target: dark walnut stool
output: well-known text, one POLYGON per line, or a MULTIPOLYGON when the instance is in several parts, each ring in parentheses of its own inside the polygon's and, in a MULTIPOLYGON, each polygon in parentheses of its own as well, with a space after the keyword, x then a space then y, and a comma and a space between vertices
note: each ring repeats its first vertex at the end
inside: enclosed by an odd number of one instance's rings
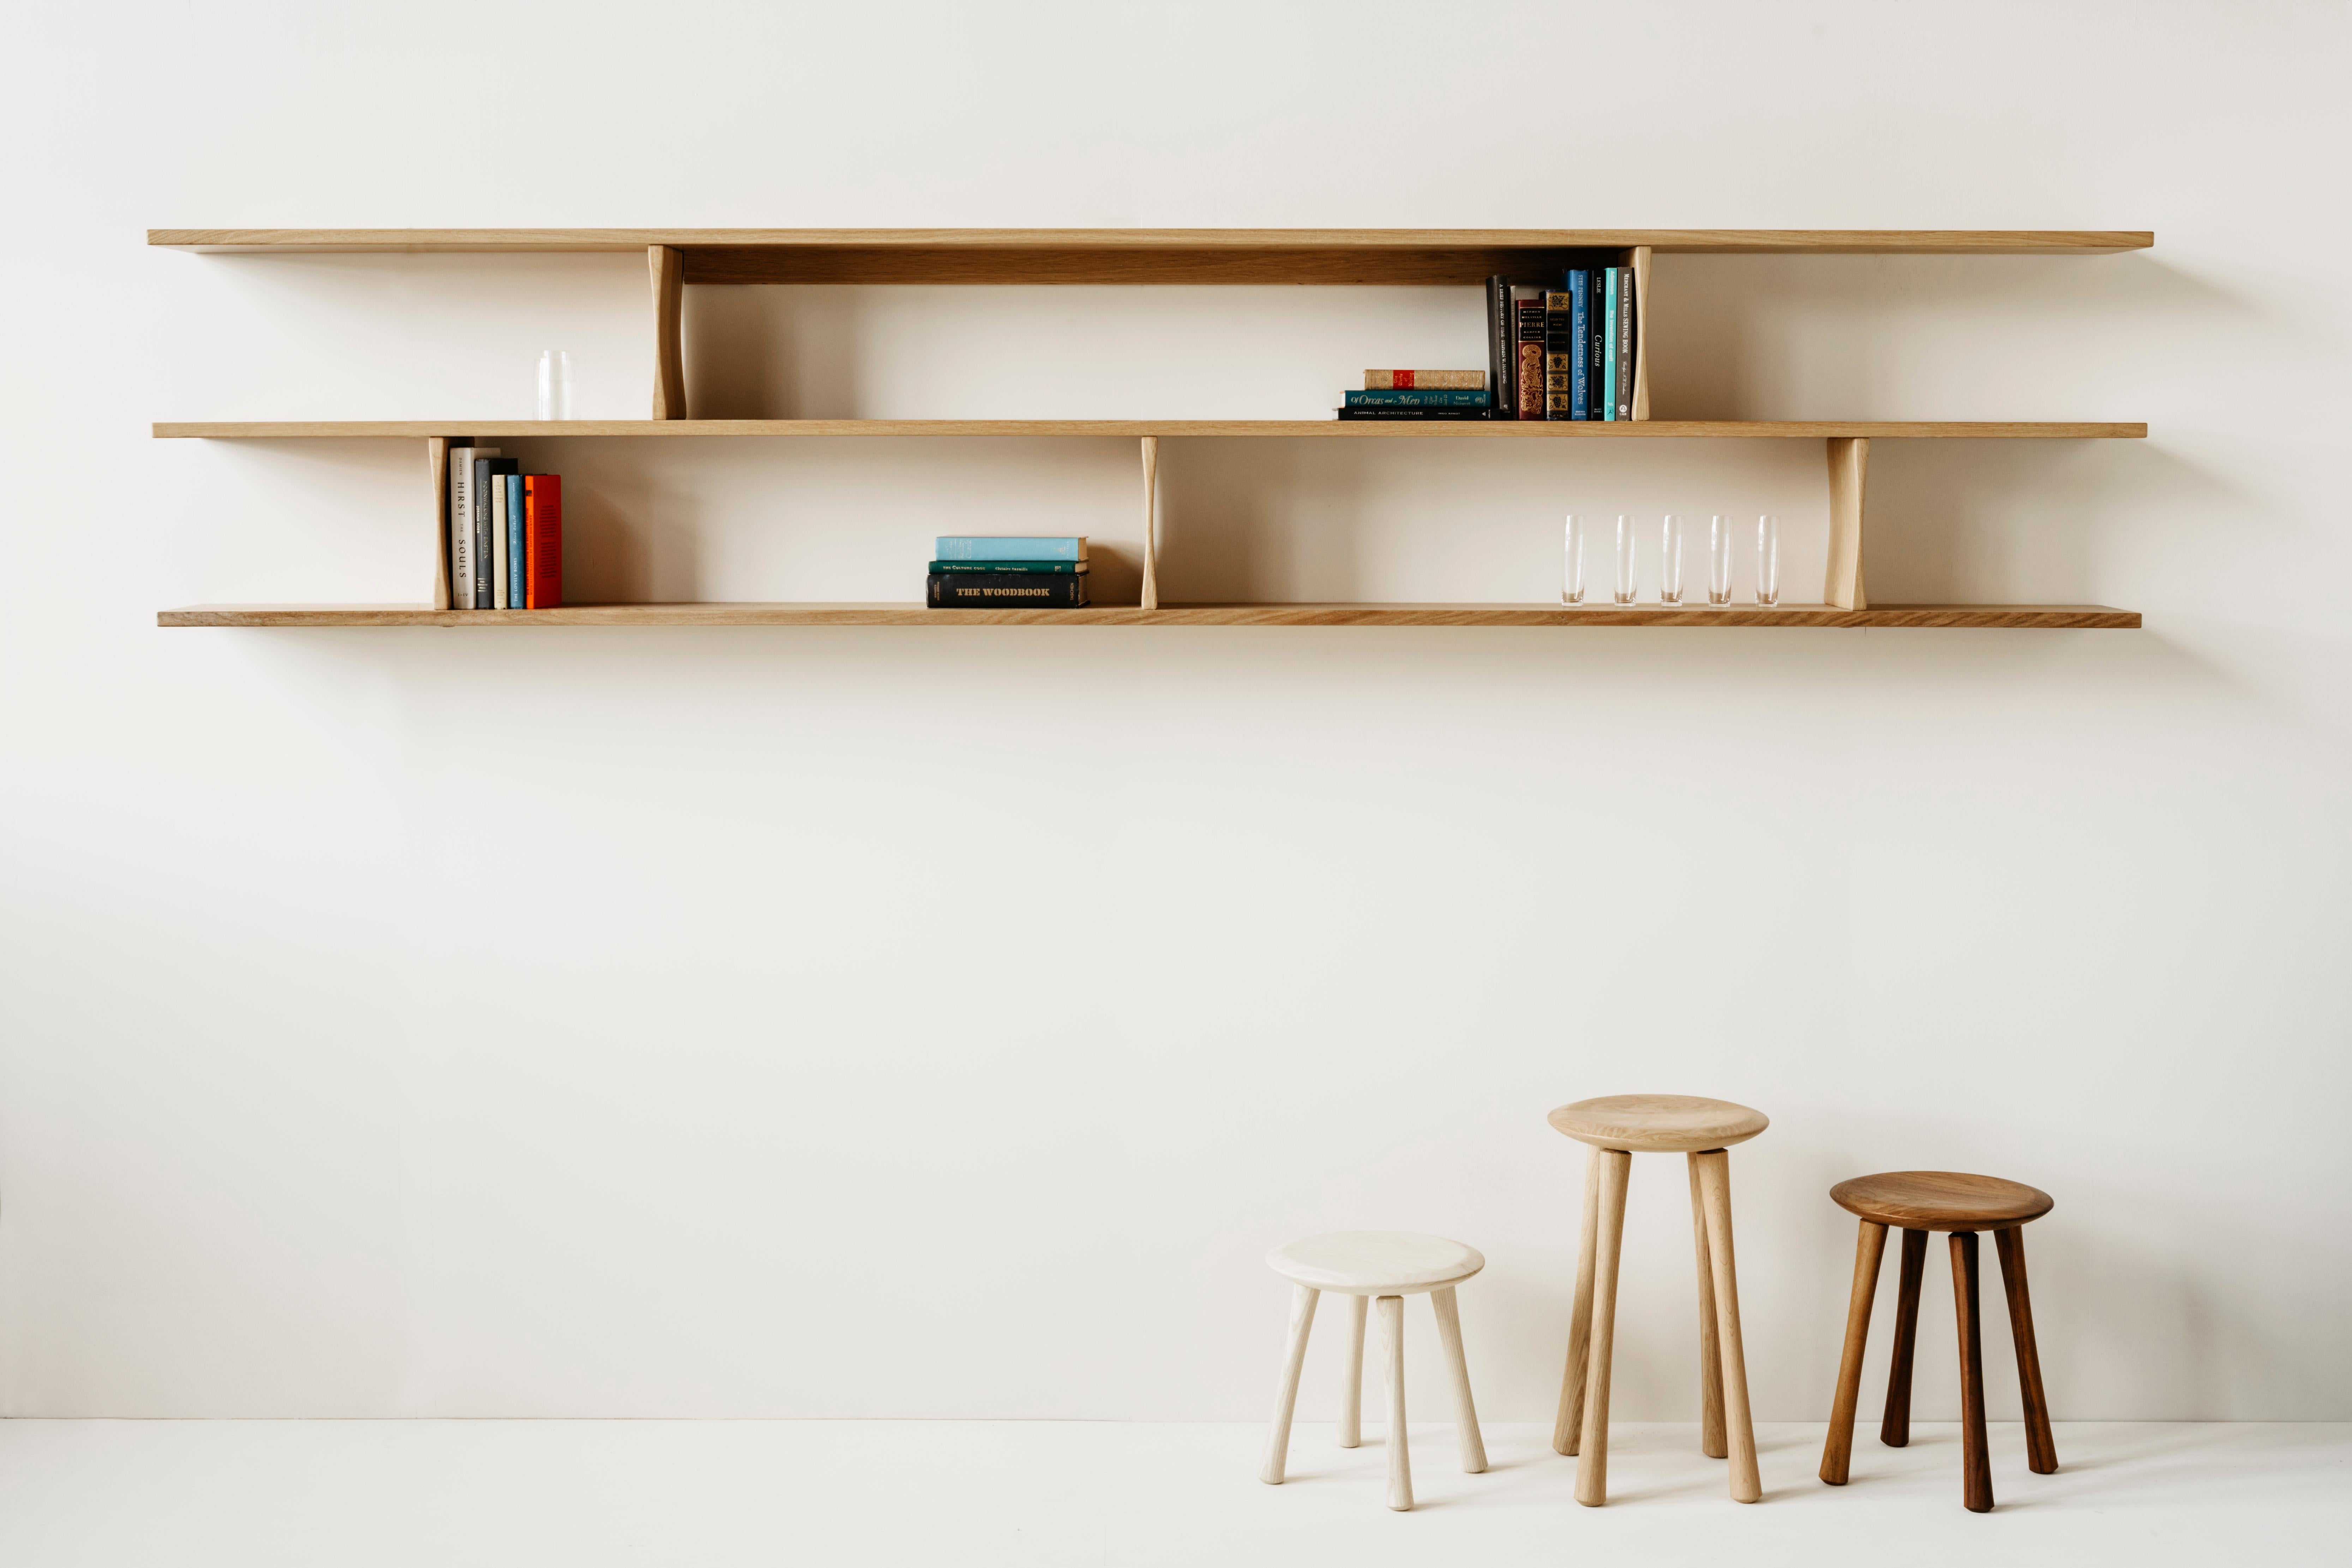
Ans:
POLYGON ((1769 1125, 1764 1113, 1725 1100, 1675 1095, 1620 1095, 1580 1101, 1552 1110, 1547 1119, 1555 1130, 1590 1146, 1583 1197, 1582 1231, 1567 1359, 1553 1443, 1557 1452, 1580 1458, 1575 1497, 1580 1504, 1598 1507, 1606 1501, 1609 1417, 1614 1315, 1623 1216, 1633 1152, 1686 1153, 1697 1274, 1704 1454, 1729 1459, 1729 1496, 1738 1502, 1755 1502, 1761 1494, 1746 1381, 1736 1281, 1727 1146, 1754 1138, 1769 1125))
POLYGON ((2054 1200, 2034 1187, 1990 1176, 1938 1172, 1901 1172, 1854 1178, 1832 1188, 1832 1199, 1861 1220, 1849 1315, 1833 1409, 1820 1474, 1826 1484, 1847 1483, 1864 1352, 1886 1231, 1891 1226, 1904 1231, 1891 1374, 1881 1434, 1884 1445, 1907 1446, 1917 1306, 1928 1231, 1948 1232, 1958 1341, 1963 1431, 1963 1497, 1966 1509, 1982 1513, 1993 1508, 1985 1425, 1977 1231, 1991 1230, 2001 1268, 2020 1375, 2031 1471, 2052 1474, 2058 1467, 2033 1331, 2021 1228, 2052 1210, 2054 1200))

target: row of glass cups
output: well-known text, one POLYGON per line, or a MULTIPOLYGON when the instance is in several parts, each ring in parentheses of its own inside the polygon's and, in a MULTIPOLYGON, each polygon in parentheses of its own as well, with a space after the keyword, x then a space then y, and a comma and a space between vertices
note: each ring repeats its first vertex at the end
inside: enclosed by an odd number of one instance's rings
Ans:
MULTIPOLYGON (((1717 513, 1708 519, 1707 605, 1724 607, 1731 603, 1731 575, 1738 519, 1717 513)), ((1684 602, 1683 560, 1687 518, 1671 513, 1663 518, 1661 531, 1660 605, 1678 608, 1684 602)), ((1565 542, 1566 553, 1561 604, 1581 605, 1586 600, 1585 563, 1587 535, 1599 520, 1580 513, 1566 517, 1565 542)), ((1765 607, 1779 604, 1779 529, 1776 516, 1765 515, 1757 518, 1757 565, 1755 603, 1765 607)), ((1615 520, 1615 567, 1612 592, 1615 605, 1631 606, 1636 602, 1637 532, 1634 518, 1620 513, 1615 520)))

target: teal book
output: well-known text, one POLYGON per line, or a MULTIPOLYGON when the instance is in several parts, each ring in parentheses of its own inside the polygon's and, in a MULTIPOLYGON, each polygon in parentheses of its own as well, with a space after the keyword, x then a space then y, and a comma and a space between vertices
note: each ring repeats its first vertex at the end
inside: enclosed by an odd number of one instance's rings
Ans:
POLYGON ((935 541, 934 559, 944 562, 973 561, 1080 562, 1088 559, 1087 536, 940 536, 935 541))
POLYGON ((1008 561, 982 560, 949 561, 935 560, 929 563, 929 572, 933 574, 944 573, 1041 574, 1085 574, 1090 568, 1087 561, 1008 561))
POLYGON ((526 565, 526 513, 524 477, 517 473, 504 476, 508 492, 506 548, 509 560, 506 608, 518 609, 525 607, 527 579, 526 565))
POLYGON ((1605 269, 1605 291, 1603 342, 1607 346, 1601 357, 1603 379, 1601 418, 1614 422, 1618 417, 1617 375, 1618 366, 1614 346, 1619 340, 1621 275, 1623 268, 1612 267, 1605 269))
POLYGON ((1385 389, 1345 392, 1345 406, 1452 407, 1484 408, 1490 405, 1490 395, 1486 390, 1443 389, 1385 389))

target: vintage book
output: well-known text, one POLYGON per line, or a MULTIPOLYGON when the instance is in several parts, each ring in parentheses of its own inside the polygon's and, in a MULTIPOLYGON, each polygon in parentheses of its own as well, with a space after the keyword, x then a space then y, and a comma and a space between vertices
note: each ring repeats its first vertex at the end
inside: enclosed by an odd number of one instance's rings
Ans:
POLYGON ((1493 396, 1491 418, 1505 419, 1517 418, 1514 369, 1517 357, 1514 343, 1515 327, 1510 309, 1510 289, 1507 278, 1497 274, 1487 280, 1487 322, 1490 385, 1493 396))
POLYGON ((1573 317, 1572 296, 1564 289, 1546 291, 1545 385, 1545 418, 1566 421, 1572 414, 1571 394, 1576 357, 1572 331, 1573 317))
POLYGON ((503 498, 503 483, 493 485, 493 479, 520 471, 519 460, 480 457, 478 449, 474 465, 474 485, 472 493, 474 571, 474 608, 498 608, 502 601, 494 596, 494 574, 504 552, 492 550, 493 494, 503 498))
POLYGON ((1621 268, 1611 267, 1604 270, 1604 301, 1601 315, 1602 331, 1598 359, 1601 370, 1600 388, 1602 405, 1601 418, 1612 421, 1616 419, 1616 366, 1615 345, 1619 326, 1621 268))
POLYGON ((475 460, 499 457, 499 447, 452 447, 449 451, 448 543, 450 607, 457 609, 475 609, 472 508, 475 460))
POLYGON ((1426 370, 1394 369, 1365 371, 1365 390, 1404 389, 1460 389, 1486 390, 1488 384, 1488 373, 1475 370, 1426 370))
POLYGON ((1088 577, 1085 574, 1058 575, 993 574, 936 573, 927 576, 927 601, 929 607, 1000 608, 1076 607, 1087 605, 1088 577))
POLYGON ((1485 390, 1397 390, 1347 391, 1342 396, 1346 406, 1487 407, 1491 400, 1485 390))
POLYGON ((1587 363, 1589 418, 1596 420, 1606 418, 1605 379, 1606 340, 1605 333, 1607 268, 1595 268, 1591 271, 1589 286, 1587 363))
POLYGON ((1585 268, 1569 270, 1566 279, 1571 300, 1570 339, 1573 363, 1570 393, 1570 419, 1583 421, 1591 418, 1590 363, 1591 310, 1591 272, 1585 268))
POLYGON ((1485 408, 1472 407, 1402 407, 1375 405, 1342 408, 1336 411, 1337 418, 1343 421, 1364 420, 1408 421, 1414 420, 1444 421, 1467 420, 1486 420, 1491 416, 1507 417, 1485 408))
POLYGON ((536 609, 561 607, 562 601, 562 482, 559 475, 523 475, 525 521, 525 595, 522 608, 536 609))
POLYGON ((1083 561, 1088 558, 1087 536, 940 536, 935 540, 934 559, 947 561, 1018 560, 1023 561, 1083 561))
POLYGON ((508 563, 504 605, 508 608, 525 608, 527 577, 526 553, 527 508, 526 476, 517 474, 507 478, 507 524, 504 542, 508 563))
POLYGON ((1613 385, 1616 401, 1616 419, 1630 421, 1633 417, 1637 319, 1634 270, 1628 267, 1615 269, 1620 273, 1617 332, 1614 340, 1615 367, 1613 385))
POLYGON ((1087 561, 934 561, 929 566, 929 573, 991 573, 1033 574, 1083 574, 1089 571, 1090 563, 1087 561))
POLYGON ((1538 286, 1514 286, 1511 289, 1516 324, 1516 363, 1517 418, 1541 420, 1544 416, 1545 289, 1538 286))

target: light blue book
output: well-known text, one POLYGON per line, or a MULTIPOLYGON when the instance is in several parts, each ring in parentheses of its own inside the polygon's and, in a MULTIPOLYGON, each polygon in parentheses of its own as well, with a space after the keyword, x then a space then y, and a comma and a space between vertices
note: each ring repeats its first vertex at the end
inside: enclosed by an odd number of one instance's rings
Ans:
POLYGON ((519 609, 526 606, 526 505, 523 476, 510 473, 503 477, 508 497, 506 549, 509 564, 506 576, 508 594, 506 608, 519 609))
POLYGON ((941 561, 1084 561, 1087 559, 1087 536, 939 536, 935 541, 935 559, 941 561))

